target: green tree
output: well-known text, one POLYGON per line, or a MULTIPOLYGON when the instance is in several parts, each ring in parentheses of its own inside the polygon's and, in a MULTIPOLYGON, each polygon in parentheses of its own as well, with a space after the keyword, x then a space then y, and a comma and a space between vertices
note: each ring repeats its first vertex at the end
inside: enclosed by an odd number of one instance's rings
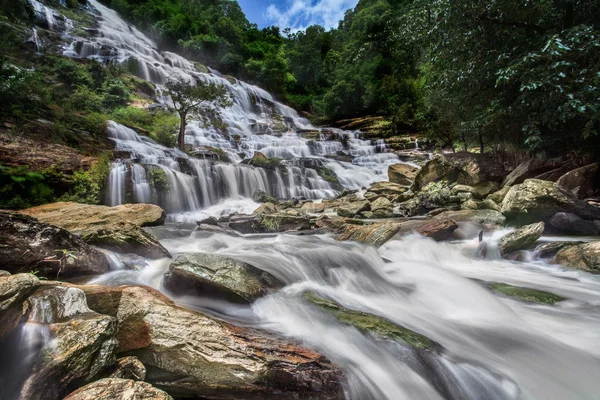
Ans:
POLYGON ((217 108, 230 107, 232 104, 229 93, 224 85, 216 84, 203 81, 199 81, 194 84, 188 82, 175 80, 170 80, 166 85, 166 90, 171 99, 172 104, 171 109, 179 114, 180 119, 178 139, 178 148, 185 151, 185 131, 187 124, 187 119, 192 113, 196 113, 206 124, 214 122, 216 118, 217 108))

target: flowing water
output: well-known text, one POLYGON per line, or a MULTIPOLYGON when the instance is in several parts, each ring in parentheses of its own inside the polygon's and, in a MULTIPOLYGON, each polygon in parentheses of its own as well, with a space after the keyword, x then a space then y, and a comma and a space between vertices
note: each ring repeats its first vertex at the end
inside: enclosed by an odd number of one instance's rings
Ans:
MULTIPOLYGON (((258 188, 280 198, 303 197, 317 199, 332 196, 341 189, 317 174, 317 169, 325 166, 336 174, 342 187, 357 188, 385 178, 387 166, 400 160, 386 151, 385 143, 360 140, 360 133, 316 129, 294 111, 275 101, 267 92, 240 81, 227 79, 216 72, 204 73, 197 71, 192 63, 172 53, 160 52, 151 40, 121 19, 115 12, 92 0, 101 21, 101 36, 73 40, 64 53, 73 56, 115 60, 134 69, 142 77, 160 85, 170 76, 188 80, 202 79, 222 83, 234 94, 235 105, 221 113, 227 128, 226 134, 193 122, 187 129, 186 141, 193 146, 208 146, 223 150, 227 162, 191 157, 181 151, 164 147, 122 125, 110 122, 109 134, 123 158, 115 161, 111 169, 107 203, 114 205, 128 201, 149 202, 165 206, 173 222, 152 230, 174 257, 183 252, 213 252, 250 263, 280 278, 287 286, 245 307, 198 297, 181 297, 162 288, 162 278, 171 260, 147 261, 138 271, 126 270, 118 254, 108 254, 113 271, 95 279, 95 284, 146 284, 161 290, 182 305, 236 324, 263 328, 317 349, 342 368, 347 377, 347 399, 598 399, 600 389, 600 277, 551 265, 530 255, 528 262, 476 258, 478 243, 473 229, 473 238, 450 243, 438 243, 415 235, 393 240, 378 249, 354 243, 341 243, 328 236, 265 235, 233 236, 197 231, 187 223, 201 216, 253 210, 258 205, 248 198, 258 188), (309 290, 349 308, 376 315, 419 333, 440 344, 430 351, 414 350, 401 343, 372 337, 340 322, 310 302, 302 295, 309 290), (497 282, 549 291, 568 299, 553 306, 522 302, 491 291, 484 282, 497 282), (240 162, 258 152, 285 160, 277 169, 256 168, 240 162), (152 179, 155 170, 163 170, 171 190, 161 194, 152 179), (315 131, 319 140, 303 138, 306 131, 315 131)), ((493 255, 494 242, 503 232, 496 232, 490 239, 488 255, 493 255)), ((38 320, 26 325, 38 339, 44 335, 36 331, 38 320)), ((57 13, 50 12, 46 25, 53 26, 57 13)))

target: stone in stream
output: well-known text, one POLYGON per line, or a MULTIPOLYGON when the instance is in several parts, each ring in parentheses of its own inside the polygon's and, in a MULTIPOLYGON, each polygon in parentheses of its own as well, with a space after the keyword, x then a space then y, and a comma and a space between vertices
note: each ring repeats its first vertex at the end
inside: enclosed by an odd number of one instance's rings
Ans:
POLYGON ((591 220, 600 219, 600 208, 595 207, 579 199, 570 191, 552 182, 532 179, 530 179, 519 185, 512 186, 502 202, 502 212, 508 219, 516 221, 520 223, 530 223, 538 221, 548 222, 552 216, 559 212, 566 212, 574 214, 585 220, 591 220))
POLYGON ((344 203, 340 204, 336 210, 337 214, 342 217, 352 218, 356 216, 360 213, 364 211, 370 211, 371 207, 369 201, 365 200, 364 201, 360 201, 344 203))
POLYGON ((0 276, 0 341, 9 335, 13 330, 26 315, 27 313, 26 301, 29 296, 35 292, 40 285, 38 278, 31 274, 21 274, 9 275, 0 276))
POLYGON ((264 203, 253 212, 252 211, 252 215, 268 215, 273 214, 277 212, 277 207, 272 203, 264 203))
POLYGON ((118 322, 117 339, 120 353, 135 356, 147 367, 146 381, 176 397, 198 397, 214 399, 247 398, 292 399, 343 399, 342 373, 320 354, 273 337, 269 334, 253 329, 237 327, 193 311, 180 308, 162 294, 150 288, 129 286, 107 287, 93 285, 80 287, 86 292, 90 308, 100 313, 116 317, 118 322))
POLYGON ((279 200, 278 200, 272 196, 269 195, 265 192, 261 190, 256 190, 253 194, 253 200, 258 203, 271 203, 276 205, 279 204, 279 200))
POLYGON ((38 218, 42 221, 61 227, 78 236, 87 243, 109 250, 121 253, 133 253, 146 258, 155 259, 170 257, 168 252, 153 235, 143 230, 142 226, 150 226, 163 225, 165 218, 165 212, 158 206, 147 204, 128 204, 112 207, 62 202, 31 208, 21 212, 38 218))
POLYGON ((29 319, 31 323, 40 324, 48 329, 52 341, 45 344, 36 360, 29 378, 25 381, 20 394, 21 398, 36 400, 61 400, 75 386, 85 384, 96 379, 114 364, 117 342, 115 338, 116 328, 116 319, 110 316, 97 314, 87 307, 85 294, 79 289, 71 287, 46 287, 38 290, 29 300, 31 310, 29 319))
POLYGON ((154 387, 147 383, 127 379, 111 378, 105 378, 82 387, 68 395, 64 400, 173 400, 173 398, 165 392, 154 387))
POLYGON ((0 268, 13 273, 20 272, 38 271, 41 276, 66 277, 99 274, 109 271, 109 266, 106 256, 66 230, 56 226, 40 222, 33 217, 9 212, 0 212, 0 268))
POLYGON ((572 246, 576 246, 584 242, 570 241, 560 241, 558 242, 551 242, 543 243, 537 246, 534 251, 534 256, 541 258, 552 258, 561 250, 568 247, 572 246))
POLYGON ((345 224, 340 228, 340 232, 336 239, 339 241, 355 241, 374 246, 379 247, 396 235, 401 230, 401 225, 397 223, 379 223, 364 225, 345 224))
POLYGON ((553 305, 566 299, 563 297, 549 292, 528 288, 519 287, 501 283, 491 283, 488 285, 493 291, 521 300, 541 304, 553 305))
POLYGON ((239 303, 250 303, 267 294, 272 290, 279 289, 285 285, 279 280, 269 273, 246 263, 216 254, 198 253, 186 253, 177 257, 169 267, 169 271, 165 276, 163 281, 166 288, 177 294, 190 294, 214 298, 222 298, 239 303))
POLYGON ((542 222, 524 226, 516 230, 505 235, 499 240, 498 245, 501 254, 506 254, 513 251, 525 249, 529 246, 537 241, 542 235, 546 225, 542 222))
POLYGON ((434 240, 438 241, 442 241, 451 239, 453 233, 458 227, 455 221, 450 220, 442 221, 434 221, 427 222, 427 223, 415 229, 415 233, 416 232, 423 236, 432 238, 434 240))
POLYGON ((126 357, 123 357, 117 360, 114 371, 110 373, 109 377, 112 378, 127 379, 131 379, 140 381, 144 381, 146 376, 146 367, 135 357, 130 356, 126 357))
POLYGON ((596 274, 600 273, 600 241, 596 241, 594 242, 585 243, 574 246, 571 246, 561 249, 557 254, 555 259, 557 263, 561 264, 561 265, 578 269, 588 272, 596 274))
POLYGON ((550 219, 549 223, 553 231, 564 234, 574 235, 593 236, 600 234, 600 220, 592 221, 585 220, 574 214, 563 212, 559 212, 550 219))
POLYGON ((504 225, 506 219, 500 212, 491 210, 462 210, 458 211, 445 211, 433 217, 434 220, 447 221, 449 220, 457 222, 473 222, 481 224, 487 224, 500 226, 504 225))
POLYGON ((389 182, 405 186, 410 186, 414 180, 420 168, 414 166, 409 164, 393 164, 388 167, 388 172, 389 182))

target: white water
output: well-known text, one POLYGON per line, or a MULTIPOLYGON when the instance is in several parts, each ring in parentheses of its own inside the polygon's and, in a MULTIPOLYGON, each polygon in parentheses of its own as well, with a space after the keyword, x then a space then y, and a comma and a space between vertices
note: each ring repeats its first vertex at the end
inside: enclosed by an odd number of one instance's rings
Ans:
MULTIPOLYGON (((288 235, 235 237, 193 231, 189 237, 166 238, 161 241, 174 256, 183 252, 202 252, 217 253, 250 263, 273 274, 287 284, 285 288, 254 303, 250 308, 220 303, 210 299, 190 297, 174 297, 179 303, 237 324, 261 327, 299 341, 320 351, 343 369, 348 378, 348 398, 355 399, 591 399, 600 392, 600 345, 600 278, 583 272, 563 269, 538 260, 528 263, 475 259, 477 239, 453 243, 439 243, 415 235, 388 242, 380 250, 352 243, 339 243, 326 236, 305 237, 288 235), (375 339, 341 323, 304 299, 302 294, 308 289, 348 307, 380 316, 428 337, 443 346, 441 352, 415 352, 398 343, 375 339), (569 299, 553 306, 526 303, 492 292, 482 282, 499 282, 553 292, 569 299)), ((151 285, 162 291, 161 280, 171 261, 159 259, 141 272, 115 271, 97 279, 95 283, 114 284, 132 283, 151 285)), ((157 231, 179 230, 175 225, 157 231)))

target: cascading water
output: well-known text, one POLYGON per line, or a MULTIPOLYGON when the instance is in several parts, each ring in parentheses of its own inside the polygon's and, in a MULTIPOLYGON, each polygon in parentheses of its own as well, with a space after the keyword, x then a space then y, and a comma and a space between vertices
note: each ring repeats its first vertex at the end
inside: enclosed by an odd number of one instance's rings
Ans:
POLYGON ((387 166, 401 161, 392 153, 385 153, 386 145, 381 142, 373 143, 369 140, 360 140, 360 132, 347 132, 337 129, 317 129, 292 109, 275 101, 269 93, 257 87, 212 71, 208 73, 199 72, 193 63, 176 54, 157 50, 154 42, 120 18, 116 12, 93 0, 89 4, 98 11, 101 27, 98 31, 100 36, 88 38, 76 38, 65 51, 65 55, 106 60, 120 63, 139 76, 156 84, 158 89, 171 78, 193 82, 201 80, 224 85, 232 96, 233 106, 219 111, 226 132, 193 120, 186 129, 186 143, 195 148, 206 147, 220 150, 224 155, 225 162, 195 158, 177 150, 165 148, 116 123, 109 124, 109 137, 114 140, 117 150, 130 153, 130 157, 114 163, 108 187, 107 204, 114 205, 129 202, 150 202, 161 205, 171 214, 194 211, 213 205, 225 199, 251 197, 255 190, 262 190, 282 199, 297 197, 316 199, 335 196, 341 187, 357 189, 377 181, 386 180, 387 166), (243 159, 250 159, 256 152, 283 160, 280 166, 268 169, 243 164, 243 159), (156 168, 163 170, 169 183, 169 194, 159 194, 152 186, 151 171, 156 168), (321 176, 323 170, 331 171, 337 178, 321 176), (302 137, 306 131, 314 135, 312 139, 302 137))

